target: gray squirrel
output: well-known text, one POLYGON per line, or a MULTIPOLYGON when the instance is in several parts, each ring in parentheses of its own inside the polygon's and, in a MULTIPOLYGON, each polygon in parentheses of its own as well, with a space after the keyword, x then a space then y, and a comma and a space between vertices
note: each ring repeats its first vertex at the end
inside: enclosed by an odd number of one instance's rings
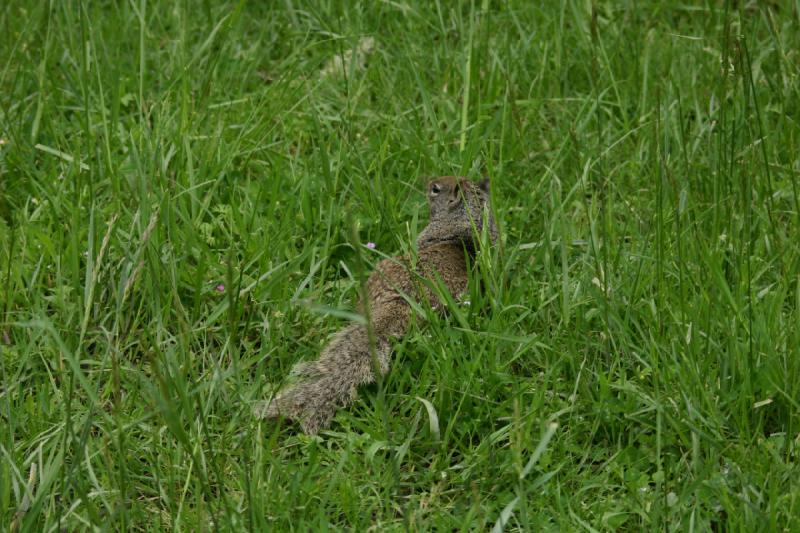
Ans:
POLYGON ((489 180, 475 182, 462 177, 448 176, 434 179, 428 184, 427 194, 430 211, 430 222, 418 236, 416 261, 413 267, 408 257, 398 257, 381 261, 367 281, 367 290, 372 339, 366 324, 352 324, 339 331, 315 361, 295 364, 292 372, 298 382, 278 392, 272 400, 257 407, 255 413, 257 417, 273 418, 284 417, 299 422, 304 433, 312 435, 328 427, 337 409, 346 406, 356 398, 358 387, 375 381, 375 365, 382 375, 389 371, 392 338, 402 337, 409 327, 411 311, 407 298, 428 300, 434 308, 440 309, 442 304, 428 283, 421 283, 420 277, 437 284, 439 279, 456 299, 463 294, 468 287, 468 260, 475 255, 485 226, 489 241, 495 244, 498 234, 490 206, 489 180))

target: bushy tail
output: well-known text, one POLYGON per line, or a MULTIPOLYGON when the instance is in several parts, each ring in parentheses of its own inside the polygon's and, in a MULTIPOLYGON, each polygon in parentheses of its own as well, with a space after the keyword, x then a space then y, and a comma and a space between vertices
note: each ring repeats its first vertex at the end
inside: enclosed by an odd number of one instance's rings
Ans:
POLYGON ((277 394, 269 404, 258 415, 270 418, 282 416, 299 422, 303 431, 308 434, 314 434, 329 425, 337 409, 347 405, 356 398, 358 387, 375 381, 374 366, 376 362, 381 375, 389 370, 391 347, 389 340, 386 336, 375 334, 375 361, 371 353, 368 332, 366 326, 358 324, 349 326, 339 332, 316 361, 297 364, 291 373, 300 381, 277 394))

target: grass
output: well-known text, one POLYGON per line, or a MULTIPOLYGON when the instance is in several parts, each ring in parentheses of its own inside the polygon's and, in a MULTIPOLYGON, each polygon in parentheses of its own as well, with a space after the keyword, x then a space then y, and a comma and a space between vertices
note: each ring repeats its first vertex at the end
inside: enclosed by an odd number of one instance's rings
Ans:
POLYGON ((338 2, 11 2, 0 8, 0 523, 23 531, 84 530, 304 530, 326 527, 360 530, 792 530, 800 524, 800 127, 800 4, 791 1, 678 3, 596 2, 377 2, 349 8, 338 2), (424 175, 489 175, 503 243, 477 260, 469 306, 452 305, 447 317, 432 316, 396 345, 394 366, 380 387, 366 388, 355 405, 339 413, 331 430, 311 439, 282 424, 254 420, 250 410, 281 384, 294 361, 315 357, 356 298, 360 276, 383 255, 405 252, 425 221, 424 175))

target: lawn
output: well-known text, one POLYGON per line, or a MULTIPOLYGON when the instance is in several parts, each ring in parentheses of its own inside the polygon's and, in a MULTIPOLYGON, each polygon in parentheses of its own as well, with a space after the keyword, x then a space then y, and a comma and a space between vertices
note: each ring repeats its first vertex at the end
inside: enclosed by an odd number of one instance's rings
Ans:
POLYGON ((621 2, 425 1, 342 2, 6 1, 0 8, 0 527, 18 531, 137 530, 199 531, 349 529, 357 531, 605 530, 788 531, 800 528, 800 4, 795 1, 621 2), (428 215, 424 192, 427 175, 489 177, 502 241, 476 258, 467 304, 452 304, 444 316, 420 306, 409 334, 395 344, 393 369, 379 385, 364 388, 356 404, 338 413, 330 430, 309 438, 287 423, 255 419, 252 409, 281 386, 294 362, 313 358, 349 317, 365 274, 383 257, 409 252, 428 215))

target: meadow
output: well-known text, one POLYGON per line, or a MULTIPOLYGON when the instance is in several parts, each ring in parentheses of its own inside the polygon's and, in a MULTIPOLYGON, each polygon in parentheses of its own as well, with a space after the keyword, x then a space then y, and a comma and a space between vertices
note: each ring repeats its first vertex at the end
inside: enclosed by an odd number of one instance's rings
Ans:
POLYGON ((800 519, 800 2, 787 0, 678 2, 523 1, 241 2, 137 0, 39 2, 7 0, 0 7, 0 527, 16 531, 144 530, 567 531, 797 531, 800 519), (306 437, 290 424, 255 419, 252 409, 281 386, 295 361, 311 359, 349 319, 365 275, 382 257, 413 252, 413 241, 427 220, 424 190, 427 175, 489 177, 502 241, 476 258, 467 304, 453 303, 443 316, 420 306, 409 335, 395 344, 393 369, 317 437, 306 437))

